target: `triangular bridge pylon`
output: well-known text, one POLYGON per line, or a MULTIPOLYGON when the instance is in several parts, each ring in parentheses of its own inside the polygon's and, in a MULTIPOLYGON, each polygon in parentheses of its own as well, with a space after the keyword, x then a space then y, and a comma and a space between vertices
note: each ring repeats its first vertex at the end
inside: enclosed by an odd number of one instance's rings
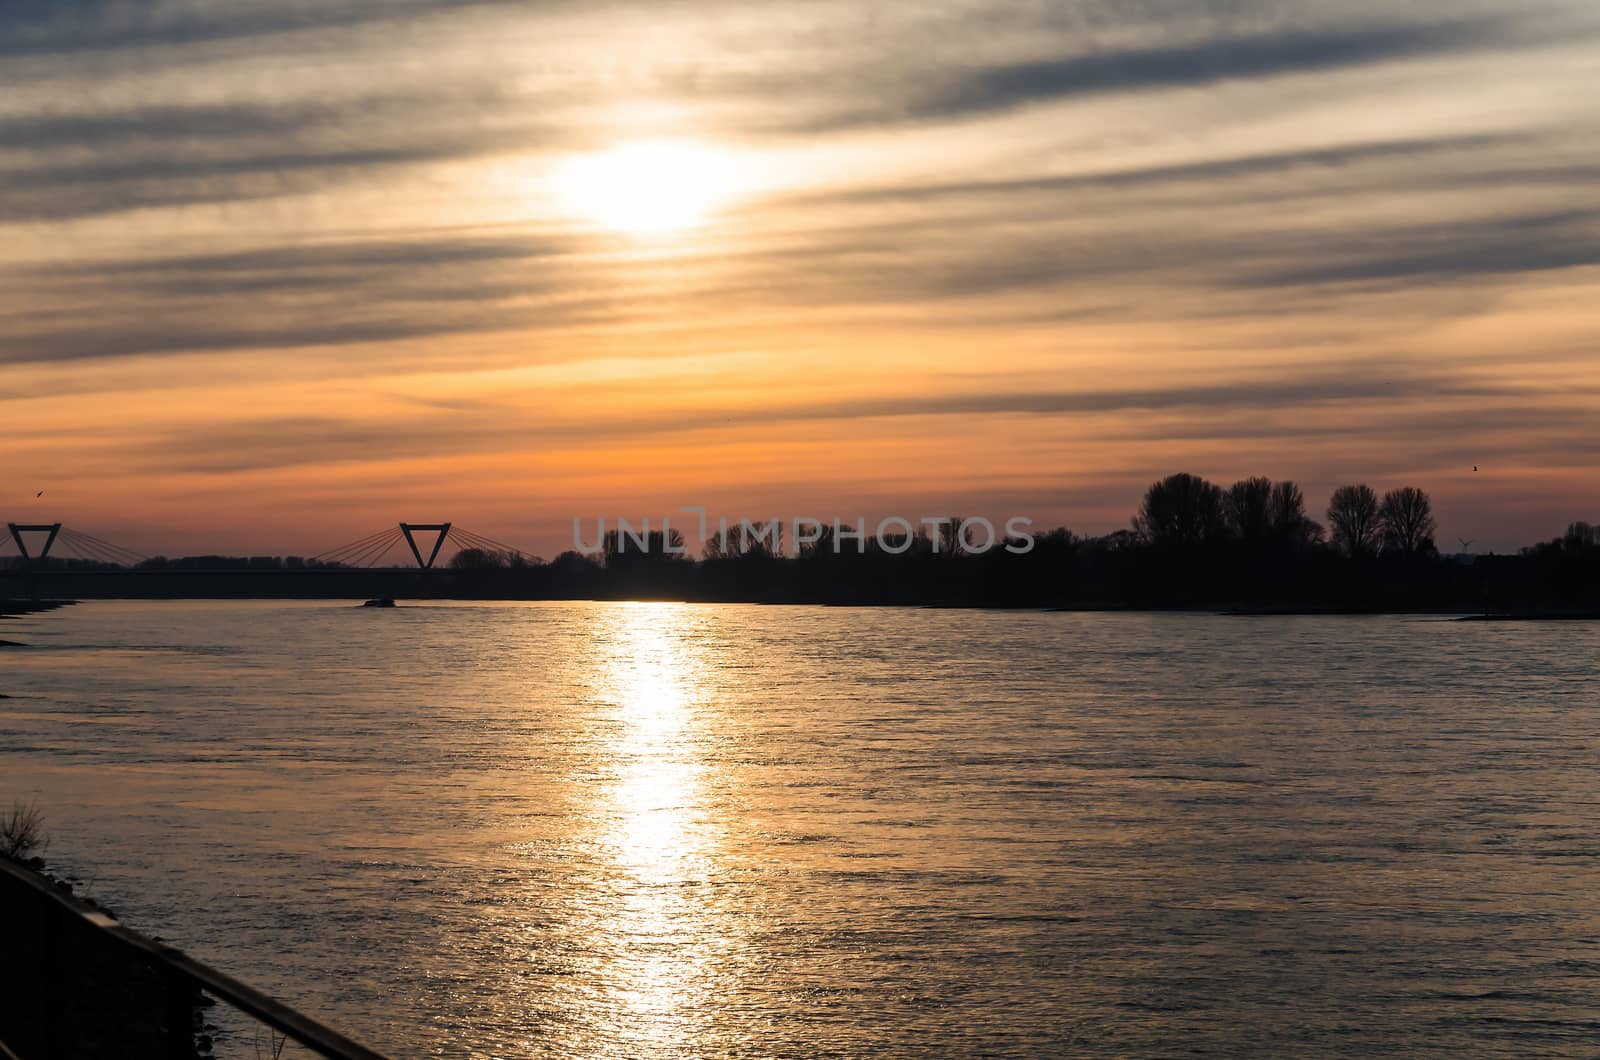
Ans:
POLYGON ((450 532, 452 524, 448 522, 431 524, 415 524, 401 522, 399 527, 419 567, 426 570, 432 568, 450 532), (436 533, 437 536, 425 560, 415 536, 414 532, 429 533, 436 533))
POLYGON ((24 524, 8 523, 7 528, 11 537, 25 562, 46 559, 62 528, 62 523, 46 524, 24 524), (44 539, 35 556, 29 550, 25 534, 45 534, 44 539))

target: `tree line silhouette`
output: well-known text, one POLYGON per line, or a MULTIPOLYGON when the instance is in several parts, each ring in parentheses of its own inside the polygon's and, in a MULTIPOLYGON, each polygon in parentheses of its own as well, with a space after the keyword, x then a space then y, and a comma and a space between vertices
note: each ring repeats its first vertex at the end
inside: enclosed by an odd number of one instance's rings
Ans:
MULTIPOLYGON (((1323 543, 1325 527, 1307 516, 1303 490, 1291 480, 1275 482, 1262 476, 1242 479, 1225 489, 1197 476, 1180 472, 1151 485, 1132 524, 1142 543, 1161 548, 1195 548, 1217 542, 1236 544, 1255 551, 1308 549, 1323 543)), ((1431 498, 1422 490, 1411 486, 1388 491, 1381 500, 1368 484, 1343 485, 1332 494, 1326 513, 1333 547, 1349 557, 1373 556, 1383 552, 1413 556, 1436 554, 1431 498)))
POLYGON ((51 560, 34 571, 57 595, 543 598, 661 598, 714 601, 1090 608, 1178 608, 1354 612, 1419 610, 1600 612, 1600 528, 1576 521, 1563 536, 1507 556, 1445 556, 1436 545, 1437 524, 1426 491, 1409 485, 1379 493, 1361 482, 1337 487, 1318 520, 1312 517, 1300 485, 1254 476, 1223 486, 1180 472, 1149 485, 1127 529, 1085 537, 1063 527, 1033 533, 1026 551, 972 547, 957 518, 907 534, 841 546, 830 526, 798 547, 786 542, 783 525, 756 524, 754 533, 714 536, 692 557, 680 532, 606 533, 596 552, 567 551, 550 560, 472 547, 456 553, 442 569, 357 569, 291 557, 193 557, 150 560, 130 572, 75 560, 51 560))

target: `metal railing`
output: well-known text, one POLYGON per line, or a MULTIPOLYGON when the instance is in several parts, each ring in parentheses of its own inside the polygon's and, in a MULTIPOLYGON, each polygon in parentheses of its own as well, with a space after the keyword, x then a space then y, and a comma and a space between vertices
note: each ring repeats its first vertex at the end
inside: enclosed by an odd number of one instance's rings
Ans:
POLYGON ((212 967, 118 923, 113 917, 66 892, 50 879, 0 857, 0 925, 4 930, 0 960, 0 1059, 30 1060, 99 1055, 169 1057, 196 1056, 194 1014, 201 992, 245 1014, 317 1054, 332 1060, 388 1060, 377 1052, 212 967), (134 1040, 138 1033, 128 1015, 141 1010, 150 1017, 144 1044, 134 1040), (114 1052, 96 1052, 95 1041, 118 1043, 114 1052))

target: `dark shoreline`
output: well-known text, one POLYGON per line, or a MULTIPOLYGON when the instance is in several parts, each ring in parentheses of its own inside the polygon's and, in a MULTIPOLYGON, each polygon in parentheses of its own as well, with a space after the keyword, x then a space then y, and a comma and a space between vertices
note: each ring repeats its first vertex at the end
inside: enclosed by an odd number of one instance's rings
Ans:
POLYGON ((1077 539, 1064 533, 1039 537, 1028 552, 954 553, 922 545, 908 553, 876 551, 792 555, 762 552, 697 559, 623 550, 595 555, 566 552, 551 562, 465 550, 441 567, 359 567, 288 557, 208 556, 150 560, 135 567, 55 559, 27 567, 0 565, 0 599, 78 599, 575 600, 674 600, 719 603, 1100 611, 1196 611, 1262 615, 1319 614, 1419 614, 1574 618, 1600 614, 1600 550, 1548 545, 1513 555, 1442 556, 1429 552, 1348 556, 1326 546, 1274 547, 1227 541, 1184 548, 1117 539, 1077 539))
MULTIPOLYGON (((50 600, 26 601, 7 599, 0 599, 0 620, 10 620, 27 615, 52 611, 77 602, 72 600, 50 600)), ((28 647, 26 643, 0 638, 0 649, 28 647)), ((0 698, 11 698, 1 693, 0 698)))
MULTIPOLYGON (((663 595, 605 596, 554 596, 428 595, 398 598, 399 606, 441 602, 474 603, 546 602, 646 602, 751 604, 765 606, 902 607, 936 610, 998 610, 1044 613, 1141 613, 1156 614, 1185 613, 1223 617, 1319 617, 1432 616, 1460 622, 1557 621, 1600 621, 1600 610, 1495 610, 1442 606, 1357 607, 1336 605, 1268 606, 1260 607, 1202 603, 1178 605, 1086 602, 1024 605, 981 603, 926 603, 899 601, 820 602, 808 599, 716 599, 663 595)), ((93 596, 87 600, 211 601, 327 601, 362 605, 360 598, 342 595, 223 595, 219 596, 119 595, 93 596)), ((0 619, 53 611, 82 602, 78 600, 20 601, 0 599, 0 619)), ((1 640, 0 646, 25 646, 1 640)))
POLYGON ((282 1002, 188 955, 157 937, 125 927, 109 908, 74 890, 73 882, 48 870, 42 858, 15 859, 0 857, 0 912, 12 926, 6 960, 0 963, 0 1040, 22 1056, 117 1057, 126 1060, 212 1060, 217 1029, 207 1014, 218 1001, 308 1048, 311 1054, 348 1060, 383 1060, 387 1058, 282 1002))
POLYGON ((1463 615, 1455 621, 1472 622, 1543 621, 1600 621, 1600 611, 1585 610, 1572 612, 1552 611, 1517 613, 1488 613, 1463 615))
POLYGON ((11 619, 26 615, 51 611, 74 604, 76 600, 53 599, 47 600, 34 600, 0 599, 0 619, 11 619))
MULTIPOLYGON (((20 1055, 119 1056, 137 1060, 205 1060, 211 1056, 212 1029, 205 1017, 210 1003, 197 986, 167 972, 158 961, 122 942, 122 937, 144 938, 124 929, 111 909, 76 891, 72 883, 46 868, 42 857, 21 860, 0 859, 0 910, 17 927, 6 967, 0 974, 0 1039, 15 1047, 20 1055)), ((159 938, 144 943, 160 950, 159 938)))

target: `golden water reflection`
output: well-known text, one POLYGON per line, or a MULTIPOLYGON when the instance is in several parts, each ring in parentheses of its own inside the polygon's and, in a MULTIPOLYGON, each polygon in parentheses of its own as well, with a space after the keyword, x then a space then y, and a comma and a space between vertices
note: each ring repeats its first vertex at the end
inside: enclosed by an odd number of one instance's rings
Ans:
POLYGON ((705 1030, 704 1014, 717 988, 726 989, 723 958, 733 945, 711 899, 721 832, 708 801, 706 662, 692 637, 693 609, 671 604, 631 604, 606 613, 606 657, 595 664, 603 671, 600 722, 606 734, 601 766, 607 774, 593 806, 597 893, 590 897, 585 951, 591 954, 598 1026, 587 1047, 622 1055, 679 1051, 705 1030))

